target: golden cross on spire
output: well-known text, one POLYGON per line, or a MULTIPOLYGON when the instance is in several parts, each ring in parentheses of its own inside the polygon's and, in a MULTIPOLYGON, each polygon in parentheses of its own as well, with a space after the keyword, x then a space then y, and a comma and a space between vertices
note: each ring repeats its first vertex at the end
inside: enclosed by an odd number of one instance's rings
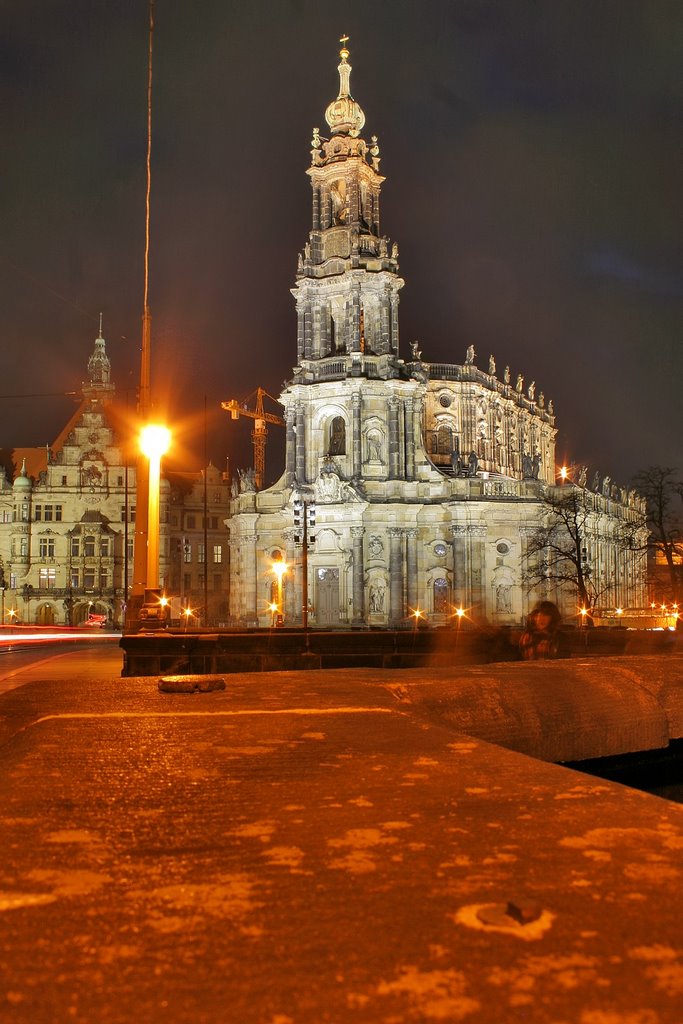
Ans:
POLYGON ((349 55, 349 52, 346 45, 349 40, 349 35, 343 35, 339 40, 342 45, 342 48, 340 52, 340 55, 344 61, 349 55))

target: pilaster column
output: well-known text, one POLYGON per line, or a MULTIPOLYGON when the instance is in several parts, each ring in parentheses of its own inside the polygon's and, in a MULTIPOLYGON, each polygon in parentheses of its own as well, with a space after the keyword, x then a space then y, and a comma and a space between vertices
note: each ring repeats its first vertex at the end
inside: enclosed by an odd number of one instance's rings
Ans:
POLYGON ((320 227, 320 189, 317 187, 313 187, 312 192, 312 226, 313 230, 318 230, 320 227))
POLYGON ((353 588, 352 601, 354 623, 359 623, 365 621, 365 599, 363 548, 364 528, 360 526, 351 528, 353 552, 352 571, 353 588))
POLYGON ((396 626, 404 616, 403 593, 403 553, 402 548, 403 530, 399 528, 389 528, 390 544, 390 597, 389 620, 390 624, 396 626))
POLYGON ((394 397, 390 397, 388 404, 388 410, 389 414, 388 419, 389 433, 388 442, 389 472, 389 479, 398 479, 399 434, 398 429, 398 400, 394 397))
POLYGON ((304 309, 301 302, 297 300, 296 312, 297 310, 297 359, 299 364, 304 357, 305 353, 305 338, 304 315, 304 309))
POLYGON ((361 397, 360 393, 354 393, 352 398, 352 472, 354 477, 359 477, 361 473, 362 452, 361 441, 361 397))
POLYGON ((468 608, 471 603, 469 582, 467 576, 467 546, 466 542, 467 532, 467 526, 455 525, 450 528, 452 537, 453 559, 453 599, 456 607, 468 608))
POLYGON ((398 309, 399 297, 395 292, 391 297, 391 350, 394 354, 398 354, 399 350, 399 326, 398 309))
POLYGON ((406 398, 404 404, 405 440, 405 479, 411 481, 415 479, 415 447, 413 398, 406 398))
POLYGON ((409 608, 413 610, 417 608, 419 603, 418 584, 418 557, 417 544, 418 530, 415 528, 411 528, 404 531, 407 539, 406 550, 407 603, 409 608))
POLYGON ((358 285, 354 285, 351 298, 352 303, 351 310, 351 336, 349 340, 349 352, 360 352, 360 290, 358 285))
POLYGON ((294 529, 289 529, 282 532, 285 543, 285 559, 289 568, 283 579, 284 585, 284 606, 285 621, 286 625, 292 625, 300 620, 301 600, 297 598, 298 588, 297 546, 294 540, 294 529))
POLYGON ((302 403, 297 403, 296 408, 296 458, 295 465, 297 482, 301 485, 307 482, 306 477, 305 450, 305 428, 304 411, 302 403))
POLYGON ((484 575, 484 541, 488 531, 485 525, 471 525, 469 529, 470 555, 471 599, 471 606, 474 611, 478 611, 482 616, 485 612, 484 575))
POLYGON ((389 291, 386 287, 382 293, 381 297, 380 316, 380 337, 378 350, 380 354, 391 353, 391 336, 392 332, 391 317, 391 296, 389 291))
POLYGON ((257 567, 256 550, 257 534, 244 534, 241 539, 243 547, 243 572, 242 576, 243 602, 244 615, 247 625, 258 625, 258 619, 257 567))
POLYGON ((286 451, 285 458, 286 480, 286 486, 291 487, 294 481, 296 469, 296 443, 295 418, 295 411, 290 405, 286 411, 285 417, 286 423, 286 451))

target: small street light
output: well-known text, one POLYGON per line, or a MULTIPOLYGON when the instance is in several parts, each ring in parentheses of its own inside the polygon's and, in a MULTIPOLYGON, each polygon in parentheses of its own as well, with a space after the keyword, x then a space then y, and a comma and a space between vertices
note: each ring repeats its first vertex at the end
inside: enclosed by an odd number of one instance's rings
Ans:
POLYGON ((283 577, 286 573, 289 567, 287 563, 281 558, 275 558, 272 563, 272 568, 277 580, 277 602, 274 609, 272 603, 270 609, 276 617, 274 624, 279 627, 284 626, 283 605, 283 577))
POLYGON ((162 614, 165 619, 165 598, 160 599, 159 590, 160 476, 161 458, 170 448, 171 434, 166 427, 155 424, 149 424, 142 429, 140 436, 140 448, 149 461, 148 496, 148 524, 145 602, 140 614, 142 619, 160 620, 162 614))

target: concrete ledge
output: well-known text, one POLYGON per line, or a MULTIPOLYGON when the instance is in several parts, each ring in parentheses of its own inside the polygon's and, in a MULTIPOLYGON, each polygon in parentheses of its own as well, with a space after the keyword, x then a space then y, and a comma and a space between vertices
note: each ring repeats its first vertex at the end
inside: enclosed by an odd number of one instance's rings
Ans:
POLYGON ((447 725, 459 731, 547 761, 574 761, 666 747, 671 740, 683 737, 683 655, 658 656, 582 659, 562 661, 471 666, 456 670, 444 670, 434 679, 423 673, 403 672, 394 689, 399 699, 420 709, 432 722, 447 725))

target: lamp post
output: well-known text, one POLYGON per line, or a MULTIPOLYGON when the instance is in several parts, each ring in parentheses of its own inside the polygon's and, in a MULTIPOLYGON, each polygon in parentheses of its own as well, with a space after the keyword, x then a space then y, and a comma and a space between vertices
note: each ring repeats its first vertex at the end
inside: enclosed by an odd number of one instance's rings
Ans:
POLYGON ((283 559, 275 559, 272 565, 273 571, 276 576, 277 582, 277 615, 275 625, 279 627, 284 625, 283 606, 283 577, 288 569, 288 565, 283 559))
POLYGON ((159 597, 159 544, 160 474, 161 458, 169 449, 171 437, 170 432, 166 427, 155 424, 147 424, 140 433, 140 448, 149 461, 148 486, 148 524, 145 599, 141 615, 142 619, 158 619, 166 613, 159 597))

